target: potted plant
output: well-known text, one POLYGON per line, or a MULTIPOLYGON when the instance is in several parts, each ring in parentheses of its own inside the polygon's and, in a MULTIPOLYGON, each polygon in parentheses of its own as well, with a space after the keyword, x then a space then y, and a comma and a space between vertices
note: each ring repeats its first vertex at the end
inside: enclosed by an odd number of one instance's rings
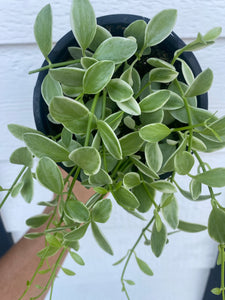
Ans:
MULTIPOLYGON (((64 254, 69 250, 70 255, 77 263, 84 264, 78 252, 80 241, 90 226, 98 245, 109 254, 113 254, 113 250, 99 228, 98 223, 105 223, 109 219, 112 207, 111 200, 106 197, 111 192, 117 204, 128 213, 145 221, 142 213, 152 210, 152 218, 146 222, 134 245, 115 265, 123 262, 124 266, 121 277, 122 290, 129 299, 127 286, 135 284, 126 278, 126 269, 131 257, 134 256, 139 267, 146 275, 153 275, 151 268, 135 252, 141 240, 150 248, 156 257, 160 256, 168 240, 167 225, 174 230, 197 232, 208 229, 209 236, 218 242, 220 253, 218 261, 221 265, 221 287, 215 287, 212 292, 224 298, 224 245, 225 241, 224 218, 224 208, 218 201, 213 188, 225 187, 225 167, 211 169, 198 153, 215 151, 225 146, 225 117, 219 118, 207 110, 207 92, 212 84, 213 76, 211 69, 207 69, 202 72, 191 51, 197 50, 211 45, 220 34, 221 28, 215 27, 204 35, 198 34, 197 39, 185 46, 172 32, 176 20, 177 10, 169 9, 162 11, 150 20, 134 16, 126 16, 121 24, 113 25, 112 20, 99 19, 97 24, 94 12, 89 0, 73 0, 71 12, 71 26, 76 42, 70 32, 52 51, 52 15, 50 5, 45 6, 37 16, 34 28, 37 43, 45 58, 43 67, 32 72, 40 72, 34 94, 34 111, 37 130, 14 124, 8 126, 11 133, 16 137, 24 141, 25 146, 14 151, 10 158, 11 163, 23 165, 21 171, 7 192, 0 206, 1 208, 10 194, 14 196, 20 192, 28 203, 32 200, 32 192, 33 180, 37 180, 56 195, 53 201, 39 203, 45 206, 54 208, 51 212, 29 218, 26 223, 34 229, 46 224, 44 232, 29 233, 26 237, 32 239, 45 235, 46 247, 39 252, 40 262, 38 268, 40 272, 43 262, 53 255, 58 257, 57 261, 49 270, 49 282, 40 290, 40 297, 54 281, 57 269, 64 254), (207 226, 179 221, 176 194, 180 193, 190 200, 211 200, 212 207, 207 226), (94 192, 86 204, 79 202, 72 190, 77 179, 87 188, 93 188, 94 192), (189 178, 190 183, 189 190, 182 190, 176 179, 176 174, 189 178), (57 164, 67 170, 68 174, 64 179, 57 164), (202 195, 202 185, 208 186, 208 195, 202 195), (32 171, 34 155, 38 160, 37 167, 32 171), (162 196, 159 204, 155 199, 156 192, 162 196), (198 163, 198 173, 193 173, 193 165, 198 163), (115 36, 115 28, 121 32, 115 36)), ((67 274, 72 275, 72 271, 62 268, 67 274)), ((29 288, 29 284, 23 296, 29 288)))

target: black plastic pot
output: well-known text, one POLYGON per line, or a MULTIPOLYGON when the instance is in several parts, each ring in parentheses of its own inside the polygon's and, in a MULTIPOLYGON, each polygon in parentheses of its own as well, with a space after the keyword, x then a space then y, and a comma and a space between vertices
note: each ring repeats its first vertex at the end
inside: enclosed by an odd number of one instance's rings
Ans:
MULTIPOLYGON (((60 132, 61 126, 53 124, 49 121, 47 117, 48 113, 48 108, 41 94, 41 86, 42 82, 48 71, 40 71, 34 90, 33 99, 33 107, 34 117, 37 129, 47 135, 55 135, 60 132)), ((102 26, 106 28, 110 31, 113 36, 122 36, 124 29, 131 23, 136 20, 142 19, 148 23, 149 19, 136 15, 118 14, 115 15, 109 15, 97 18, 97 23, 102 26)), ((67 49, 71 46, 78 46, 78 45, 73 35, 72 30, 64 36, 59 40, 51 52, 49 56, 52 63, 61 62, 71 59, 71 57, 67 49)), ((177 49, 182 48, 185 44, 173 31, 168 38, 158 45, 152 48, 152 52, 156 53, 158 52, 162 53, 166 53, 167 57, 172 58, 174 53, 177 49)), ((181 55, 181 59, 185 60, 192 70, 193 74, 196 76, 201 72, 201 68, 198 62, 192 52, 186 52, 181 55)), ((197 97, 198 107, 206 109, 208 108, 208 98, 207 93, 197 97)), ((48 64, 45 60, 42 66, 48 64)))

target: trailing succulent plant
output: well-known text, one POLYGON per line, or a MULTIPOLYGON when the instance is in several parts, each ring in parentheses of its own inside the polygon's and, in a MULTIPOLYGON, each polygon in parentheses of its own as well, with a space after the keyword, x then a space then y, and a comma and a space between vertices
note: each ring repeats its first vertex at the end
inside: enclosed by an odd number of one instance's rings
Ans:
MULTIPOLYGON (((71 12, 71 27, 79 47, 69 47, 71 59, 64 62, 52 63, 48 56, 52 48, 52 14, 50 5, 45 6, 37 16, 34 28, 36 41, 48 64, 40 69, 29 73, 50 69, 42 84, 42 95, 49 109, 48 119, 55 124, 60 124, 57 136, 47 136, 36 130, 19 125, 11 124, 7 127, 15 137, 24 141, 25 146, 14 151, 10 158, 11 163, 24 165, 21 171, 9 189, 0 188, 7 193, 2 201, 1 207, 9 196, 15 196, 20 192, 27 202, 32 201, 33 187, 33 180, 37 180, 56 195, 53 201, 38 204, 53 207, 52 213, 30 217, 25 223, 35 229, 46 223, 46 229, 42 232, 26 234, 26 238, 33 239, 45 234, 46 247, 36 254, 40 257, 39 272, 43 263, 49 256, 58 255, 57 263, 49 269, 49 280, 36 299, 43 294, 54 281, 60 260, 67 249, 75 262, 84 265, 83 260, 77 252, 79 248, 79 241, 90 227, 99 246, 109 254, 113 254, 113 250, 99 228, 98 223, 104 223, 109 219, 112 207, 111 200, 104 196, 111 192, 115 200, 113 205, 117 205, 136 217, 145 220, 142 213, 152 210, 152 218, 147 221, 137 240, 127 254, 115 264, 124 263, 121 279, 122 290, 129 300, 127 286, 135 283, 126 279, 125 272, 131 257, 134 256, 140 269, 149 276, 153 275, 151 268, 137 256, 135 251, 140 241, 144 242, 158 258, 161 254, 168 239, 167 227, 180 231, 197 232, 207 229, 204 225, 189 223, 179 220, 177 198, 181 194, 191 201, 211 200, 212 208, 208 222, 208 234, 219 243, 221 272, 224 278, 225 209, 218 201, 213 188, 225 187, 225 168, 212 168, 202 160, 199 153, 215 151, 225 146, 225 117, 219 118, 214 114, 197 106, 197 96, 206 93, 212 84, 213 72, 207 68, 195 78, 190 67, 180 56, 184 52, 198 50, 212 44, 220 34, 221 28, 214 28, 204 35, 198 34, 195 40, 175 52, 172 58, 153 56, 151 50, 169 36, 175 24, 177 12, 173 9, 162 10, 147 23, 143 20, 137 20, 124 29, 124 37, 111 36, 110 32, 97 24, 94 12, 89 0, 73 0, 71 12), (93 188, 95 192, 85 205, 77 200, 73 192, 73 186, 78 179, 87 188, 93 188), (190 181, 189 190, 184 190, 176 181, 176 174, 184 176, 190 181), (67 177, 63 178, 57 164, 70 169, 67 177), (202 185, 208 186, 208 195, 202 195, 202 185), (38 159, 37 168, 32 172, 34 156, 38 159), (156 201, 155 194, 160 193, 162 201, 156 201), (197 173, 192 172, 194 164, 198 164, 197 173)), ((224 300, 224 284, 222 279, 221 286, 211 290, 215 294, 221 294, 224 300)), ((24 297, 32 282, 30 281, 26 290, 20 300, 24 297)), ((69 275, 74 275, 72 271, 62 268, 69 275)))

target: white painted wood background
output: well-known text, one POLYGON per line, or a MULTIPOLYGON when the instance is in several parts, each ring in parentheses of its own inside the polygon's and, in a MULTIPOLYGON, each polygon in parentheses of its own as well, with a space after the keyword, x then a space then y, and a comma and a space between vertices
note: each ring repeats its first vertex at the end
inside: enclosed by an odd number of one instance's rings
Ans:
MULTIPOLYGON (((0 56, 1 60, 0 77, 0 126, 1 130, 0 141, 0 185, 8 187, 13 180, 18 169, 16 166, 9 166, 8 159, 11 152, 22 144, 8 133, 6 124, 11 123, 16 123, 28 126, 34 126, 32 110, 32 96, 36 75, 28 75, 28 71, 40 66, 43 59, 35 44, 32 29, 36 14, 46 4, 50 2, 52 6, 54 18, 54 30, 53 37, 55 42, 70 30, 69 19, 70 1, 57 0, 53 1, 41 0, 0 0, 0 56)), ((154 277, 150 278, 141 273, 134 262, 128 267, 127 278, 136 281, 136 286, 129 288, 132 300, 201 300, 208 273, 208 268, 214 266, 216 254, 216 244, 208 238, 207 233, 202 233, 191 235, 184 233, 172 236, 161 258, 157 260, 152 254, 147 246, 138 247, 137 254, 148 263, 154 271, 154 277)), ((210 67, 214 72, 214 82, 209 94, 209 106, 211 111, 218 111, 218 116, 225 115, 225 0, 170 0, 147 1, 139 0, 128 0, 123 2, 118 0, 91 0, 97 16, 119 13, 127 13, 141 15, 151 18, 156 13, 165 8, 178 8, 178 20, 174 31, 185 41, 189 41, 196 37, 198 31, 203 33, 215 26, 223 26, 223 31, 222 35, 215 45, 196 53, 203 69, 210 67)), ((81 242, 81 253, 87 265, 83 268, 75 266, 71 260, 67 258, 64 265, 74 270, 77 274, 75 278, 69 278, 60 272, 59 277, 56 282, 53 299, 58 300, 64 299, 91 300, 106 300, 125 299, 120 290, 120 278, 121 267, 111 267, 112 263, 126 253, 127 249, 132 246, 143 226, 142 222, 128 216, 115 205, 110 222, 101 227, 114 249, 115 254, 113 259, 99 249, 90 233, 81 242)), ((8 230, 13 232, 16 241, 26 231, 25 219, 32 214, 40 213, 41 208, 35 205, 37 201, 50 199, 52 195, 43 188, 36 186, 34 203, 29 205, 20 198, 10 199, 3 209, 3 219, 8 230)), ((188 221, 206 223, 210 208, 208 201, 191 207, 189 201, 179 196, 180 218, 188 221)), ((216 154, 203 156, 214 166, 225 166, 225 151, 221 150, 216 154)), ((219 199, 224 202, 224 194, 219 199)), ((184 188, 188 183, 182 182, 184 188)))

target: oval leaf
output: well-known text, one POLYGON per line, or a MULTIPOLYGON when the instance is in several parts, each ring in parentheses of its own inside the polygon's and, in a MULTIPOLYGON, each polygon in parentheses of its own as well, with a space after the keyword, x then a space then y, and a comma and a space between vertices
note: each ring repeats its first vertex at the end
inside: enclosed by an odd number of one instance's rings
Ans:
POLYGON ((136 256, 135 255, 136 261, 141 271, 145 273, 147 275, 152 276, 154 275, 153 272, 148 265, 148 264, 136 256))
POLYGON ((128 189, 132 189, 133 188, 141 183, 140 176, 138 173, 134 172, 129 172, 124 175, 123 182, 124 186, 128 189))
POLYGON ((97 49, 93 56, 95 58, 98 60, 108 60, 112 61, 117 64, 125 61, 135 54, 137 47, 136 40, 134 39, 119 37, 112 37, 108 39, 104 41, 103 41, 97 49))
MULTIPOLYGON (((52 77, 54 79, 62 84, 66 86, 70 86, 75 88, 79 88, 81 92, 82 91, 83 81, 83 79, 85 72, 83 69, 72 67, 63 67, 59 68, 50 70, 50 74, 52 77)), ((54 95, 57 96, 61 96, 59 95, 54 95)))
POLYGON ((73 260, 80 265, 85 265, 85 264, 81 256, 75 252, 70 251, 70 254, 73 260))
POLYGON ((49 105, 52 99, 56 96, 63 96, 62 88, 59 82, 54 79, 50 74, 49 72, 45 77, 42 83, 41 88, 41 92, 42 96, 45 101, 47 105, 49 105))
POLYGON ((104 60, 102 61, 97 62, 89 67, 86 72, 84 76, 83 83, 83 90, 85 94, 96 94, 103 90, 104 88, 109 82, 114 72, 115 66, 113 62, 111 61, 104 60))
POLYGON ((24 135, 24 140, 26 144, 32 153, 39 158, 46 156, 57 162, 65 161, 69 161, 68 156, 69 152, 64 148, 55 142, 48 138, 44 136, 34 133, 27 133, 25 134, 24 135))
POLYGON ((154 170, 156 172, 158 172, 160 169, 162 165, 163 160, 163 156, 159 146, 158 143, 147 143, 145 147, 145 158, 148 166, 154 170))
POLYGON ((217 207, 213 207, 213 208, 210 214, 208 222, 208 230, 210 237, 219 243, 223 244, 224 242, 225 244, 225 228, 224 224, 225 216, 225 212, 221 209, 217 207))
POLYGON ((154 123, 145 126, 140 129, 139 134, 142 139, 148 142, 155 143, 160 141, 169 135, 171 131, 167 126, 161 123, 154 123))
POLYGON ((65 211, 68 217, 74 221, 74 222, 83 223, 85 223, 89 221, 90 215, 89 211, 85 205, 81 202, 75 199, 69 199, 66 203, 65 207, 65 211))
POLYGON ((97 126, 104 144, 109 153, 115 158, 119 160, 122 159, 122 151, 119 140, 112 129, 105 121, 100 120, 97 122, 97 126))
POLYGON ((51 159, 47 157, 42 157, 39 161, 38 165, 36 169, 36 174, 38 179, 41 184, 50 190, 57 194, 61 194, 63 190, 64 186, 63 179, 62 175, 58 167, 55 162, 51 159))
POLYGON ((156 255, 154 256, 159 257, 161 254, 166 243, 167 239, 167 232, 166 227, 163 222, 162 225, 162 226, 160 231, 158 231, 156 226, 156 222, 154 222, 154 223, 151 236, 151 246, 152 252, 156 255))
POLYGON ((174 166, 177 173, 181 175, 185 175, 189 173, 191 170, 193 166, 195 161, 194 158, 190 152, 184 151, 176 154, 174 160, 174 166))
POLYGON ((119 205, 120 205, 126 209, 131 210, 133 210, 139 206, 139 202, 134 194, 127 189, 123 187, 121 187, 116 190, 117 191, 112 191, 112 194, 115 199, 119 205))
POLYGON ((126 135, 125 135, 121 138, 119 140, 122 150, 123 156, 129 156, 136 153, 138 151, 139 151, 142 146, 144 142, 140 137, 138 132, 133 132, 126 135))
POLYGON ((83 50, 84 53, 84 51, 91 43, 95 35, 96 31, 96 21, 95 14, 93 8, 90 3, 89 0, 73 0, 72 4, 70 18, 71 16, 71 27, 74 35, 77 41, 83 50))
POLYGON ((76 149, 70 153, 69 158, 76 164, 83 169, 87 176, 88 175, 96 174, 99 172, 101 165, 101 158, 99 152, 93 147, 81 147, 76 149))
POLYGON ((173 193, 177 191, 175 186, 170 182, 163 180, 157 180, 159 181, 155 181, 151 183, 150 184, 151 187, 161 192, 166 193, 173 193))
POLYGON ((41 215, 37 215, 26 220, 27 227, 28 226, 32 228, 37 228, 44 224, 49 218, 49 215, 47 214, 39 214, 41 215))
POLYGON ((210 88, 212 84, 213 78, 213 74, 212 70, 208 68, 209 69, 207 69, 198 75, 192 83, 187 90, 185 94, 186 97, 191 97, 203 94, 207 92, 210 88))
POLYGON ((97 222, 104 223, 109 219, 111 212, 112 208, 112 204, 110 199, 103 199, 99 201, 94 205, 94 206, 91 213, 92 219, 93 221, 97 222))
POLYGON ((181 220, 179 220, 179 223, 177 228, 182 231, 188 232, 191 233, 199 232, 203 231, 207 229, 207 227, 203 225, 193 223, 185 222, 181 220))
POLYGON ((177 77, 179 73, 174 70, 167 68, 155 68, 157 69, 152 69, 149 74, 149 80, 152 82, 168 83, 172 81, 177 77))
POLYGON ((135 115, 133 116, 139 115, 141 114, 141 110, 139 105, 137 101, 136 102, 135 98, 131 97, 131 98, 123 102, 117 102, 118 107, 123 111, 131 115, 135 115))
POLYGON ((88 223, 86 224, 85 224, 76 229, 75 229, 68 233, 64 235, 65 242, 66 241, 76 241, 82 238, 85 234, 89 225, 89 223, 88 223))
POLYGON ((225 186, 225 168, 215 168, 199 174, 194 176, 190 176, 199 182, 207 185, 213 187, 221 187, 225 186))
POLYGON ((36 41, 41 51, 46 59, 51 50, 52 46, 52 13, 50 4, 49 4, 42 8, 42 9, 37 16, 35 21, 34 28, 34 33, 36 41))
POLYGON ((172 194, 163 194, 162 197, 161 201, 161 205, 162 207, 163 205, 162 212, 164 218, 171 227, 172 229, 176 229, 179 223, 178 212, 178 204, 176 199, 173 194, 171 198, 171 195, 172 194), (169 200, 170 202, 168 205, 164 206, 163 206, 167 200, 170 198, 169 200))
POLYGON ((166 90, 161 90, 153 93, 144 98, 139 104, 142 112, 153 112, 158 110, 164 106, 169 99, 170 97, 170 91, 166 90))
POLYGON ((14 164, 21 164, 23 165, 31 168, 33 164, 33 158, 31 153, 26 147, 22 147, 17 149, 11 154, 10 158, 10 162, 14 164))
POLYGON ((108 93, 110 98, 114 101, 124 102, 125 101, 132 97, 133 93, 133 91, 130 85, 126 82, 121 79, 117 78, 110 80, 109 84, 107 86, 108 93))
POLYGON ((113 251, 111 247, 106 239, 98 227, 96 223, 92 222, 91 224, 92 228, 92 231, 95 238, 98 244, 103 250, 111 255, 113 255, 113 251))
POLYGON ((171 32, 175 24, 177 16, 177 11, 173 9, 167 9, 160 12, 151 19, 148 24, 145 31, 145 46, 153 46, 159 43, 165 39, 171 32))

